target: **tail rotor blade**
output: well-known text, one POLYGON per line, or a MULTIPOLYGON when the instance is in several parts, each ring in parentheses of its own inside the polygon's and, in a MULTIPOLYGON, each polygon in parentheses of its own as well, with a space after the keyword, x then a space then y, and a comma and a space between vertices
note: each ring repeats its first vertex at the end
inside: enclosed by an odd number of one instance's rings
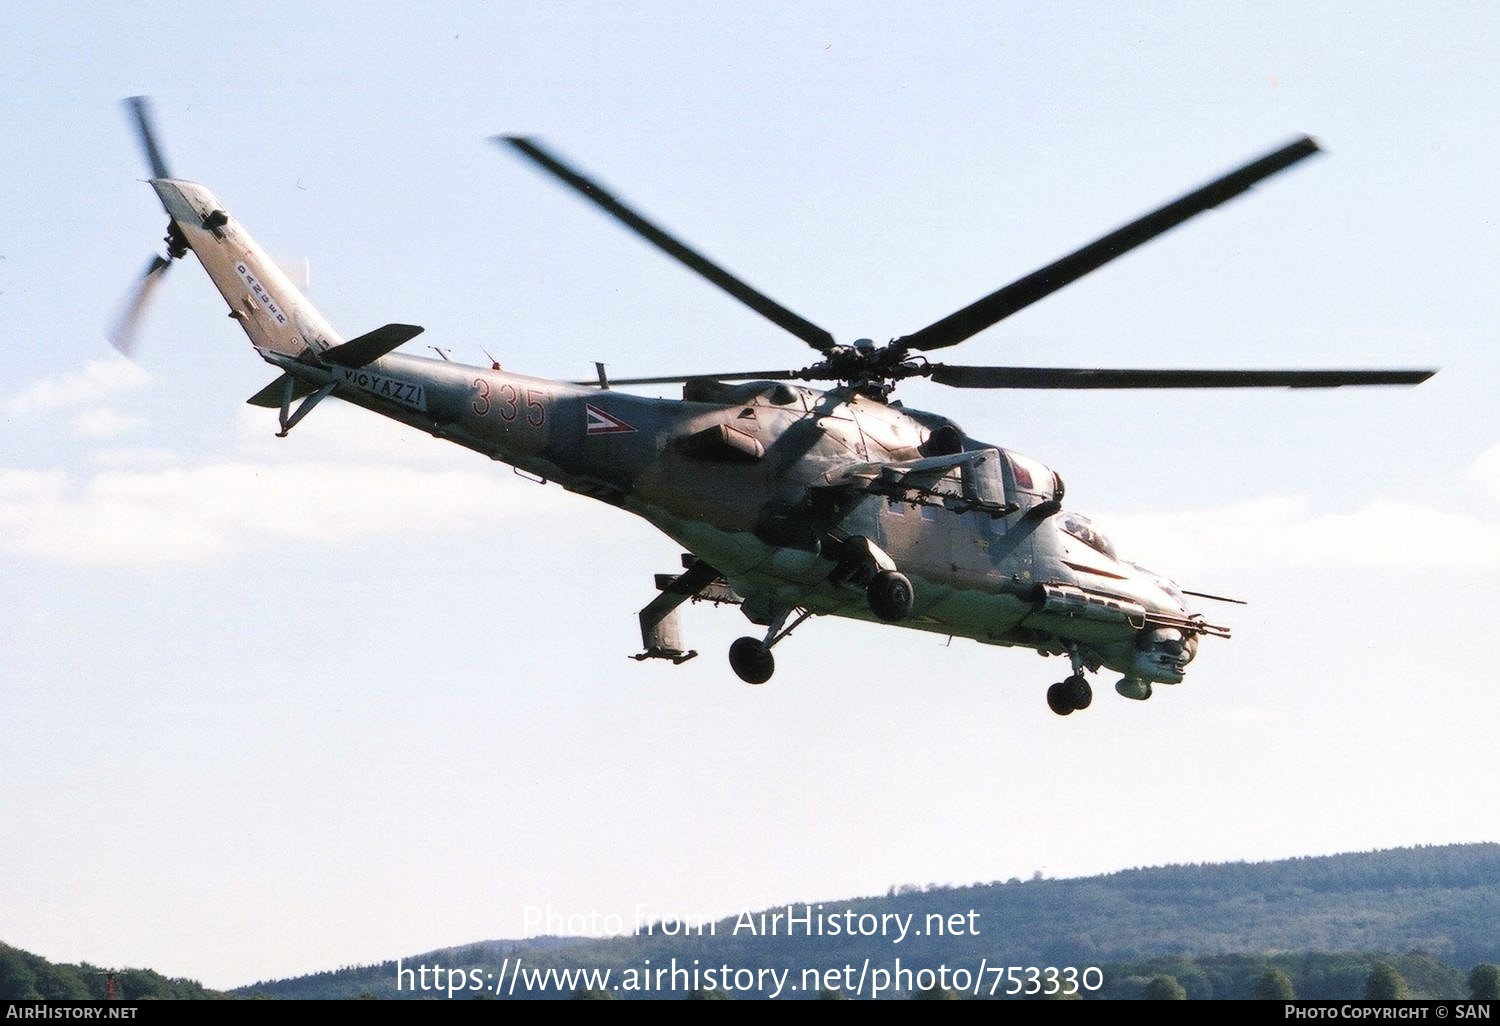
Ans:
POLYGON ((164 158, 157 142, 152 122, 149 97, 144 96, 136 96, 125 99, 124 103, 134 120, 140 144, 154 179, 163 179, 171 177, 164 158))
POLYGON ((127 357, 133 358, 135 346, 135 333, 149 299, 162 279, 172 261, 157 254, 152 260, 128 297, 120 315, 107 333, 107 337, 117 350, 127 357))

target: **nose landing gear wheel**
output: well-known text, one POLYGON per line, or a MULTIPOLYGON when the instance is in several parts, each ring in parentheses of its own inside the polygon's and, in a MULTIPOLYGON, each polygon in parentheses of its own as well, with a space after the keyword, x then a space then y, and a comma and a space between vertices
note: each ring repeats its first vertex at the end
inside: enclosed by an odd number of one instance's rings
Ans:
POLYGON ((775 663, 773 654, 760 640, 750 637, 741 637, 731 644, 729 651, 729 659, 732 669, 744 682, 754 685, 764 684, 774 675, 775 663))
POLYGON ((867 596, 871 610, 880 618, 888 622, 898 622, 910 617, 914 601, 914 591, 910 580, 904 575, 895 571, 880 571, 868 585, 867 596))

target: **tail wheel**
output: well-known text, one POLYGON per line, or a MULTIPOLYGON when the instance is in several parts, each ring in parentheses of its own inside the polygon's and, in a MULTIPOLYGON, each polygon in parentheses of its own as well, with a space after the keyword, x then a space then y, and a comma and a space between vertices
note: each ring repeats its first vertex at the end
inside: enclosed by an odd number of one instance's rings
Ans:
POLYGON ((729 651, 729 661, 734 672, 745 682, 754 685, 764 684, 774 675, 775 663, 773 654, 760 640, 750 637, 741 637, 731 644, 729 651))

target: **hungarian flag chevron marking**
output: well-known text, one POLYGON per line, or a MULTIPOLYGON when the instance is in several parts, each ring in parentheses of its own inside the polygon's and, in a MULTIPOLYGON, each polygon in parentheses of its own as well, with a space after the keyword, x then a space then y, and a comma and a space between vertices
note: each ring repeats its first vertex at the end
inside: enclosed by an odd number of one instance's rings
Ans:
POLYGON ((586 436, 590 436, 634 432, 636 429, 621 419, 591 404, 586 404, 586 436))

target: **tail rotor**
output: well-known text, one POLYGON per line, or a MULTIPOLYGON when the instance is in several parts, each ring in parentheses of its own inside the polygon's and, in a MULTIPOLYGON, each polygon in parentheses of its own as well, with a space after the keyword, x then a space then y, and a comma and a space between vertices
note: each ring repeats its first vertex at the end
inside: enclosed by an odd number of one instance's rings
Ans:
MULTIPOLYGON (((149 300, 155 292, 172 262, 186 253, 186 246, 174 224, 169 223, 167 237, 167 255, 153 255, 145 270, 127 296, 120 314, 107 330, 106 335, 115 348, 128 358, 133 358, 136 346, 136 333, 149 300)), ((133 122, 141 148, 153 180, 171 178, 154 130, 149 97, 135 96, 122 101, 133 122)))
POLYGON ((135 122, 137 135, 153 179, 163 179, 172 177, 157 141, 149 97, 143 96, 132 96, 122 102, 135 122))

